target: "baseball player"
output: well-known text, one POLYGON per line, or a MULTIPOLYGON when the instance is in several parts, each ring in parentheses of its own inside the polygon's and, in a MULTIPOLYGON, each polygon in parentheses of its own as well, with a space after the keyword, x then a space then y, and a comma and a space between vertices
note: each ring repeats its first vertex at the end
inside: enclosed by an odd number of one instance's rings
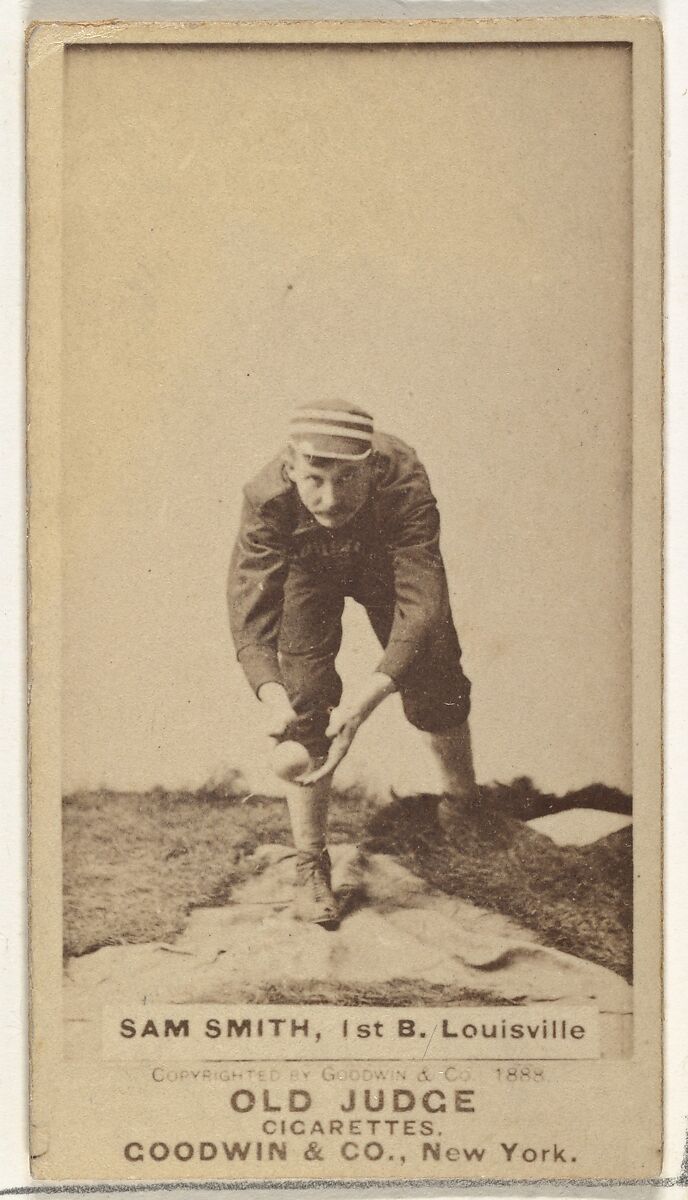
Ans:
POLYGON ((231 627, 238 659, 260 703, 267 733, 277 741, 296 741, 309 752, 311 768, 285 788, 297 858, 296 916, 329 927, 337 927, 338 914, 331 888, 330 861, 326 845, 328 805, 332 772, 347 752, 360 726, 386 697, 398 690, 407 719, 426 735, 440 766, 444 791, 457 800, 472 801, 476 792, 468 723, 470 684, 462 670, 460 647, 451 612, 444 566, 439 545, 439 515, 426 473, 415 452, 395 436, 376 431, 370 413, 338 399, 298 407, 292 415, 287 446, 245 487, 241 526, 232 557, 228 591, 231 627), (346 596, 362 604, 384 652, 360 687, 345 697, 334 663, 342 637, 342 614, 346 596))

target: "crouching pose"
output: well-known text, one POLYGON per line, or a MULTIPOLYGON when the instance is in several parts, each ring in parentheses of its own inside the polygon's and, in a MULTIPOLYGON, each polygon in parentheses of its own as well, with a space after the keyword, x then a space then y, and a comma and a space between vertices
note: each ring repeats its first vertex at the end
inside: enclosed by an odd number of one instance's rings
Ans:
POLYGON ((398 690, 409 722, 425 733, 440 765, 444 791, 457 800, 473 800, 475 785, 468 723, 470 684, 462 670, 460 648, 451 613, 445 572, 439 546, 439 516, 426 473, 414 451, 395 436, 374 431, 373 417, 361 409, 337 400, 297 408, 291 418, 288 445, 244 488, 244 507, 229 574, 230 621, 238 659, 265 713, 265 731, 279 742, 293 741, 307 749, 311 764, 295 782, 285 785, 297 860, 297 916, 327 926, 337 925, 337 907, 331 890, 329 857, 326 846, 328 804, 332 772, 348 750, 359 727, 387 696, 398 690), (345 696, 334 664, 342 636, 341 620, 346 596, 363 605, 384 652, 356 694, 345 696))

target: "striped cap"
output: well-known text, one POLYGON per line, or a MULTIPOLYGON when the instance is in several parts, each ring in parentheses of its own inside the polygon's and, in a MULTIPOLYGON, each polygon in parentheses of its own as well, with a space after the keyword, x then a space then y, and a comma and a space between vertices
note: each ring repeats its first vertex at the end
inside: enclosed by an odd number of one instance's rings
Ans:
POLYGON ((360 461, 368 457, 371 452, 374 427, 373 416, 361 409, 344 401, 331 400, 306 404, 294 410, 289 427, 289 444, 308 456, 353 461, 360 461))

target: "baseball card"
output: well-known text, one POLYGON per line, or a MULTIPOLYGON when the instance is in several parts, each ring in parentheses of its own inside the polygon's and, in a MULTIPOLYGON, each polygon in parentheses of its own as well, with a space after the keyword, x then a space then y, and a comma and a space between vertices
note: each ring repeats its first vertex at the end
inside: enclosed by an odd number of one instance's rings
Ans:
POLYGON ((248 1183, 650 1180, 661 1172, 662 51, 660 25, 649 17, 494 20, 36 24, 28 35, 28 395, 29 433, 32 1174, 39 1181, 248 1183))

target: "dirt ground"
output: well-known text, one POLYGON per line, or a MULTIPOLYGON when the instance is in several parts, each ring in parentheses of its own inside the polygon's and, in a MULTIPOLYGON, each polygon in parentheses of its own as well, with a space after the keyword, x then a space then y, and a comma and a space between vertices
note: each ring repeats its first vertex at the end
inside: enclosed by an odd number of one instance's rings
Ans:
MULTIPOLYGON (((542 943, 631 977, 632 891, 632 838, 630 826, 586 846, 558 846, 523 823, 527 819, 573 807, 591 807, 617 812, 630 812, 630 797, 598 784, 561 798, 541 794, 528 779, 482 789, 481 803, 472 813, 454 811, 449 801, 442 801, 443 825, 438 822, 438 797, 413 797, 383 805, 355 788, 335 795, 331 810, 331 843, 353 842, 372 852, 388 854, 442 892, 515 919, 542 943)), ((73 794, 64 800, 64 924, 66 956, 79 956, 105 946, 168 940, 183 931, 193 908, 221 905, 256 866, 246 865, 250 855, 264 842, 290 844, 285 804, 276 798, 244 795, 238 777, 221 787, 195 792, 128 794, 106 792, 73 794)), ((327 1000, 347 1003, 347 996, 327 996, 327 1000)))

